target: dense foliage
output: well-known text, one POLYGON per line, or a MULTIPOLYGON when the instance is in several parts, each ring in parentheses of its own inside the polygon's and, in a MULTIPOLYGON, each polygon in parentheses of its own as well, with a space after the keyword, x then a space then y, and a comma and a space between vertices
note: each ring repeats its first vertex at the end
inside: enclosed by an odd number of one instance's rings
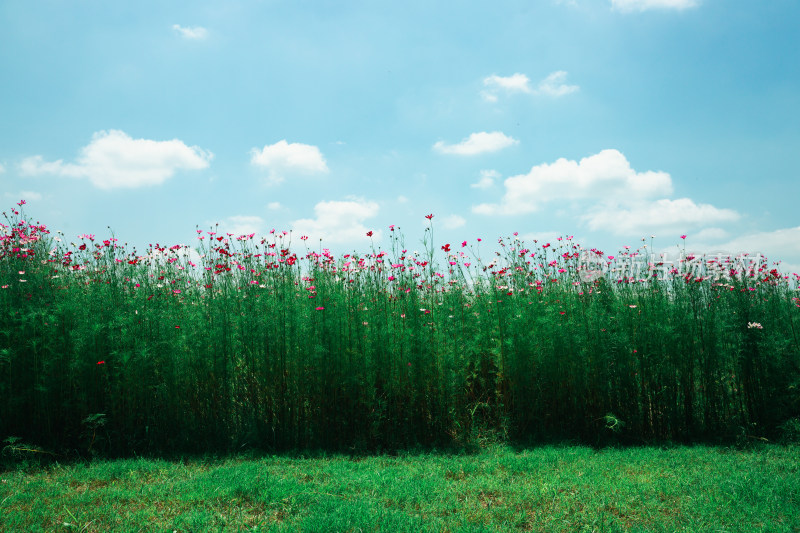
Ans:
POLYGON ((529 247, 517 237, 499 240, 491 262, 480 259, 480 243, 434 245, 433 224, 425 231, 423 254, 406 251, 400 232, 390 227, 390 249, 335 258, 326 250, 298 255, 290 247, 291 234, 274 232, 265 238, 198 231, 198 247, 152 245, 140 255, 109 239, 83 235, 74 245, 14 208, 7 217, 0 258, 0 438, 14 437, 62 453, 122 454, 225 450, 253 447, 272 449, 311 448, 374 450, 461 444, 489 433, 516 441, 647 442, 778 438, 800 427, 800 302, 794 281, 760 259, 743 270, 741 261, 686 257, 666 266, 644 247, 615 257, 581 249, 570 237, 529 247))

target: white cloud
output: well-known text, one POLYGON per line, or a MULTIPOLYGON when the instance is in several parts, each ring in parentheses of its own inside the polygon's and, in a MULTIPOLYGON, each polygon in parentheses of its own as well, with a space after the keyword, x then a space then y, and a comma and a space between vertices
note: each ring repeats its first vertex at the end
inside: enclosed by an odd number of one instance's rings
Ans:
POLYGON ((43 198, 42 194, 38 193, 39 192, 23 190, 18 193, 19 198, 32 201, 38 201, 43 198))
POLYGON ((7 192, 3 195, 7 198, 12 198, 15 202, 20 200, 31 201, 38 201, 43 198, 42 194, 34 191, 21 190, 16 193, 11 193, 7 192))
POLYGON ((443 218, 442 225, 444 229, 456 229, 465 225, 467 221, 462 217, 458 215, 450 215, 443 218))
MULTIPOLYGON (((760 232, 744 235, 713 246, 714 250, 720 250, 732 253, 761 253, 773 260, 778 260, 784 257, 791 257, 800 260, 800 226, 789 228, 785 228, 767 232, 760 232)), ((695 238, 690 234, 689 239, 690 244, 695 245, 691 240, 695 238)), ((704 248, 712 248, 708 245, 698 245, 704 248)))
MULTIPOLYGON (((473 213, 491 215, 519 215, 537 211, 544 205, 557 202, 562 211, 565 203, 589 229, 623 235, 638 235, 667 232, 685 233, 689 230, 716 224, 733 222, 741 218, 738 212, 728 209, 721 209, 709 204, 699 204, 688 198, 670 199, 664 197, 671 194, 673 189, 670 175, 664 172, 650 171, 638 172, 633 169, 623 154, 616 150, 610 149, 582 159, 578 162, 562 158, 553 163, 534 166, 529 173, 510 177, 504 181, 505 193, 499 204, 483 203, 472 208, 473 213)), ((723 229, 708 229, 708 235, 723 235, 723 229)))
POLYGON ((475 155, 484 153, 495 152, 505 148, 519 143, 519 141, 507 136, 501 132, 497 131, 491 133, 483 132, 473 133, 468 138, 463 139, 459 144, 449 145, 440 140, 432 147, 437 151, 444 154, 467 155, 475 155))
MULTIPOLYGON (((292 224, 293 233, 300 235, 306 235, 313 240, 323 239, 323 243, 349 243, 368 240, 366 233, 372 229, 363 224, 368 219, 373 218, 379 213, 379 207, 377 203, 360 198, 355 198, 344 201, 325 201, 317 203, 314 208, 315 218, 295 220, 292 224)), ((375 229, 373 237, 376 241, 381 239, 381 232, 375 229)))
POLYGON ((484 78, 483 83, 487 89, 480 93, 484 100, 494 103, 498 101, 498 94, 502 92, 507 94, 518 93, 559 97, 579 91, 579 86, 566 84, 567 71, 555 71, 539 82, 536 88, 531 87, 529 78, 524 74, 518 73, 505 77, 494 75, 484 78))
POLYGON ((731 235, 729 232, 721 228, 713 227, 705 228, 696 233, 692 234, 694 238, 700 241, 719 241, 727 238, 731 235))
POLYGON ((692 228, 725 222, 733 222, 741 218, 737 212, 729 209, 721 209, 709 204, 698 204, 688 198, 680 198, 675 200, 663 199, 643 202, 627 207, 621 207, 617 204, 604 204, 592 208, 580 218, 586 222, 590 229, 606 231, 622 235, 642 235, 656 232, 661 234, 671 231, 676 234, 686 232, 692 228))
POLYGON ((276 201, 277 202, 271 202, 267 204, 267 208, 270 210, 280 210, 282 207, 281 203, 276 201))
POLYGON ((200 40, 204 39, 208 36, 208 32, 206 28, 200 27, 183 27, 177 24, 173 24, 172 28, 183 37, 187 39, 194 40, 200 40))
POLYGON ((699 4, 698 0, 611 0, 612 7, 621 12, 628 12, 637 11, 641 12, 652 9, 674 9, 681 10, 695 7, 699 4))
POLYGON ((496 75, 492 75, 484 78, 483 82, 484 86, 494 90, 499 89, 511 92, 531 93, 532 90, 529 84, 530 80, 525 74, 520 73, 516 73, 510 76, 504 77, 496 75))
POLYGON ((483 204, 473 207, 473 212, 484 214, 503 214, 514 215, 535 212, 543 204, 558 200, 614 200, 626 204, 632 204, 647 198, 670 194, 672 190, 671 178, 668 173, 648 171, 640 173, 633 170, 624 155, 616 150, 610 149, 582 159, 578 162, 561 158, 551 164, 546 163, 532 167, 530 173, 509 177, 504 182, 506 192, 500 204, 483 204))
POLYGON ((264 221, 260 216, 238 215, 227 217, 227 218, 220 222, 218 231, 221 233, 230 233, 235 236, 248 235, 255 233, 262 233, 264 226, 264 221))
POLYGON ((729 239, 722 243, 701 231, 688 234, 686 249, 696 254, 704 253, 710 255, 721 254, 733 256, 741 254, 748 254, 748 257, 755 258, 759 255, 768 259, 770 266, 773 262, 780 261, 779 270, 785 274, 796 273, 800 274, 800 226, 769 231, 756 232, 729 239))
POLYGON ((90 143, 82 149, 75 163, 65 163, 61 160, 47 162, 39 155, 24 159, 20 165, 21 174, 30 175, 50 174, 78 178, 88 178, 94 186, 102 189, 127 188, 161 184, 174 175, 177 170, 197 170, 207 168, 214 154, 195 146, 190 147, 177 139, 166 141, 157 141, 146 139, 133 139, 122 131, 116 130, 95 132, 90 143))
POLYGON ((397 203, 406 203, 408 202, 408 198, 402 195, 401 195, 396 198, 397 203))
POLYGON ((579 86, 575 85, 567 85, 565 82, 567 75, 567 71, 557 71, 552 73, 539 83, 537 90, 538 94, 544 94, 549 96, 558 97, 573 93, 579 91, 579 86))
POLYGON ((4 173, 6 169, 5 169, 4 165, 0 164, 0 174, 4 173))
POLYGON ((63 160, 59 160, 52 162, 46 162, 41 155, 37 155, 25 158, 20 162, 19 167, 21 174, 34 176, 44 174, 56 174, 74 177, 80 177, 79 165, 64 165, 63 160))
POLYGON ((284 180, 286 174, 299 173, 303 174, 328 173, 329 169, 323 156, 318 147, 300 143, 288 143, 284 139, 272 145, 265 145, 263 149, 252 148, 251 153, 251 164, 268 169, 271 183, 278 183, 284 180))
POLYGON ((495 180, 501 176, 500 173, 494 170, 481 170, 480 173, 481 176, 478 182, 474 183, 470 185, 471 188, 484 189, 490 188, 495 184, 495 180))

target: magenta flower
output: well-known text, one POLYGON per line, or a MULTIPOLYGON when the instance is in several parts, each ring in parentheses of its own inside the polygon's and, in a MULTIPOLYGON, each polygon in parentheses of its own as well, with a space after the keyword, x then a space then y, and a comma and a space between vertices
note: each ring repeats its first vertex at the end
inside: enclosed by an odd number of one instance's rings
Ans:
POLYGON ((680 238, 685 240, 687 236, 688 235, 681 235, 680 238))
POLYGON ((320 311, 326 309, 322 306, 321 306, 314 308, 318 311, 320 311))

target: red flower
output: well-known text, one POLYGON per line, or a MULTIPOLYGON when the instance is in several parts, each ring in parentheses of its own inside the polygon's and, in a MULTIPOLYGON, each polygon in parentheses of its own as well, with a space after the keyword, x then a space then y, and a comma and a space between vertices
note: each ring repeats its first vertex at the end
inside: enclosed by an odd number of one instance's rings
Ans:
POLYGON ((105 361, 103 360, 100 361, 99 362, 98 360, 97 365, 101 365, 105 364, 105 361))
POLYGON ((373 236, 373 230, 372 232, 371 230, 366 233, 366 236, 371 237, 373 236))
POLYGON ((435 216, 432 214, 430 214, 425 216, 426 219, 430 220, 435 216))
POLYGON ((449 252, 450 250, 450 245, 449 243, 441 247, 442 250, 446 252, 449 252))

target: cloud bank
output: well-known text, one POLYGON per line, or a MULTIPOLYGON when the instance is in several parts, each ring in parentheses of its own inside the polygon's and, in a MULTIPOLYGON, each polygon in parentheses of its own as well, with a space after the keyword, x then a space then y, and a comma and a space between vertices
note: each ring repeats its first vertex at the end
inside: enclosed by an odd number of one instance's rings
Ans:
POLYGON ((468 156, 481 154, 495 152, 519 143, 519 141, 508 136, 498 131, 488 133, 484 132, 473 133, 467 138, 456 144, 447 144, 441 141, 434 144, 433 149, 439 153, 446 154, 468 156))
POLYGON ((227 218, 220 222, 219 231, 223 233, 230 233, 236 236, 255 234, 262 233, 265 221, 259 216, 243 215, 234 215, 227 218))
POLYGON ((311 174, 328 173, 329 169, 325 160, 318 147, 300 143, 289 143, 284 139, 272 145, 266 145, 260 150, 254 147, 251 151, 251 164, 264 169, 269 172, 271 182, 276 183, 282 182, 288 174, 311 174))
POLYGON ((81 149, 75 163, 65 163, 61 160, 48 162, 40 155, 25 158, 20 165, 20 170, 23 175, 38 175, 49 174, 77 178, 87 178, 95 187, 108 190, 118 188, 132 188, 162 184, 179 170, 197 170, 207 168, 214 154, 195 146, 190 147, 180 140, 158 141, 146 139, 133 139, 122 131, 116 130, 95 132, 90 143, 81 149))
POLYGON ((559 97, 579 91, 579 85, 567 85, 566 80, 568 73, 564 71, 555 71, 539 82, 535 88, 531 86, 529 78, 524 74, 518 73, 505 77, 493 75, 484 78, 483 83, 486 89, 480 93, 484 100, 497 103, 499 94, 511 94, 518 93, 534 95, 543 95, 553 97, 559 97))
POLYGON ((559 200, 578 200, 590 198, 622 198, 632 202, 659 194, 670 194, 672 190, 671 180, 668 174, 661 172, 638 173, 633 170, 624 155, 618 151, 611 149, 577 161, 573 161, 561 158, 551 164, 546 163, 532 167, 528 173, 507 178, 504 182, 506 192, 500 204, 482 204, 476 207, 476 212, 488 214, 524 214, 536 211, 544 204, 559 200))
POLYGON ((470 185, 471 188, 484 189, 490 188, 495 184, 495 180, 501 176, 500 173, 494 170, 480 170, 480 177, 479 181, 470 185))
POLYGON ((733 210, 717 208, 709 204, 699 204, 688 198, 670 199, 665 197, 674 192, 670 174, 658 171, 636 172, 622 153, 611 148, 577 161, 561 158, 553 163, 536 165, 527 173, 510 177, 504 181, 505 194, 499 203, 484 203, 472 207, 474 213, 486 215, 522 215, 532 213, 555 204, 560 206, 566 201, 580 214, 576 217, 593 230, 600 230, 622 235, 663 230, 679 231, 688 228, 739 220, 739 214, 733 210))
MULTIPOLYGON (((343 201, 325 201, 317 203, 314 208, 315 219, 300 219, 292 222, 292 228, 297 237, 305 235, 314 240, 322 239, 324 243, 350 243, 368 240, 367 233, 371 229, 365 226, 365 221, 378 215, 379 207, 377 203, 360 198, 355 198, 343 201)), ((373 237, 376 241, 381 239, 381 231, 374 231, 373 237)))

